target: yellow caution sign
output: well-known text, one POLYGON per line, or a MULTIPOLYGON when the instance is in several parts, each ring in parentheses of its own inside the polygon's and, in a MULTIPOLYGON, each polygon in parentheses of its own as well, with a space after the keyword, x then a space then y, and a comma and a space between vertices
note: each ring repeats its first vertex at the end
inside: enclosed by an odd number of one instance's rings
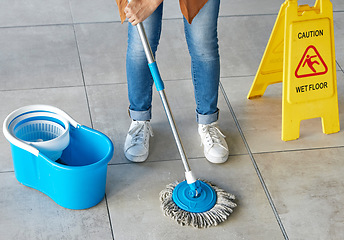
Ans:
POLYGON ((308 5, 302 5, 298 6, 297 0, 286 0, 282 5, 266 49, 248 96, 249 99, 262 96, 268 85, 283 81, 282 112, 282 140, 287 141, 299 138, 300 126, 301 120, 321 117, 323 132, 327 134, 338 132, 340 129, 339 122, 337 88, 336 81, 335 47, 334 43, 332 3, 328 0, 317 0, 313 8, 308 5))

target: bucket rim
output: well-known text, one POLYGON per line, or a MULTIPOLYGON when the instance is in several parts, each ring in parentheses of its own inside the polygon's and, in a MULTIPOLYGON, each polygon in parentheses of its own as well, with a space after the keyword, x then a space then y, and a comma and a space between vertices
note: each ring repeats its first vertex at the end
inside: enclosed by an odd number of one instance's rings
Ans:
POLYGON ((40 112, 34 111, 36 112, 30 112, 19 115, 16 117, 9 123, 8 128, 10 134, 19 140, 23 141, 29 144, 39 145, 53 141, 55 141, 69 133, 69 123, 66 119, 59 115, 48 112, 40 112), (28 122, 38 121, 36 120, 51 122, 55 123, 59 125, 63 128, 63 132, 61 135, 56 138, 41 142, 26 141, 16 136, 15 132, 17 127, 21 127, 19 126, 28 122))

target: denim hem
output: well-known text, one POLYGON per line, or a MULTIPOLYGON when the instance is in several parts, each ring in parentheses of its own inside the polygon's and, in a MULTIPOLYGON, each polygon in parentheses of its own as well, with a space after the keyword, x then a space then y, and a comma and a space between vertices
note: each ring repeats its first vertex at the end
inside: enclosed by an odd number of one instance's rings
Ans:
POLYGON ((151 120, 151 107, 149 110, 145 111, 137 111, 129 109, 128 110, 129 115, 132 120, 141 121, 146 121, 151 120))
POLYGON ((199 114, 196 110, 196 119, 199 125, 200 124, 210 124, 217 121, 219 117, 219 108, 215 113, 207 115, 205 115, 199 114))

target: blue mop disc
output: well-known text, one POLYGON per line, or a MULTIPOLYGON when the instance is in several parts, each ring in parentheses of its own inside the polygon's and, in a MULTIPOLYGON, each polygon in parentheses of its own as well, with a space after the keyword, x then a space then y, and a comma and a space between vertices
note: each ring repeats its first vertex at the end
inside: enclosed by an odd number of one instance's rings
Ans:
POLYGON ((205 212, 213 208, 216 203, 217 197, 215 190, 211 186, 204 182, 197 180, 199 182, 202 189, 201 193, 197 197, 193 197, 189 194, 190 188, 186 181, 184 181, 178 184, 173 191, 172 198, 176 205, 180 208, 184 210, 189 212, 198 213, 205 212))

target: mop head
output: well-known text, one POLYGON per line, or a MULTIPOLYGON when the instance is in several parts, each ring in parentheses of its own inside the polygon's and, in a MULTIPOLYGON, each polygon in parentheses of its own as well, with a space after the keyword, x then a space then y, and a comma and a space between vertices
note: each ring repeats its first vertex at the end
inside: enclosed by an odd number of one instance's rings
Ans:
POLYGON ((207 211, 198 213, 190 212, 184 210, 177 206, 177 204, 172 200, 173 191, 180 182, 177 181, 166 186, 166 188, 160 192, 160 198, 162 210, 165 216, 168 216, 175 220, 177 223, 183 226, 191 226, 197 228, 208 228, 212 226, 215 226, 224 221, 229 217, 233 210, 236 206, 238 205, 231 200, 235 200, 235 196, 232 194, 226 192, 215 185, 205 180, 200 180, 212 187, 215 192, 217 197, 215 205, 207 211))

